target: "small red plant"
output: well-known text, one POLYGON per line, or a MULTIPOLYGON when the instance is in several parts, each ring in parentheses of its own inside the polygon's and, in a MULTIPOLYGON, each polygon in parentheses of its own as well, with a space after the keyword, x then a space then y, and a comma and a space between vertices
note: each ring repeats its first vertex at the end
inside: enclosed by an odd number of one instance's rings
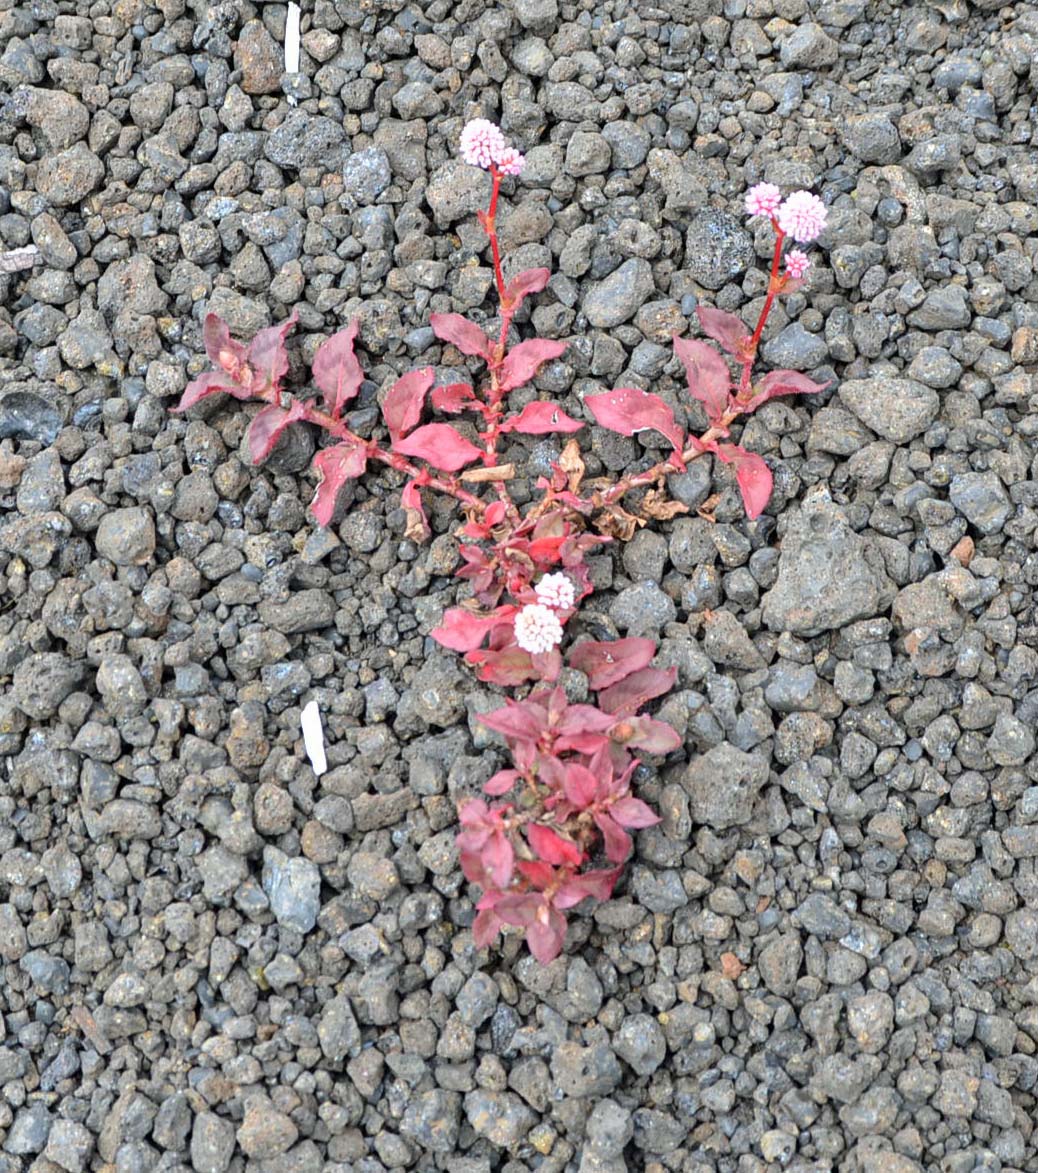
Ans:
POLYGON ((668 724, 637 713, 642 706, 671 688, 676 670, 649 667, 656 645, 649 639, 631 638, 608 643, 580 643, 569 656, 571 665, 585 672, 598 697, 598 704, 570 704, 561 687, 535 689, 523 702, 506 701, 505 707, 480 716, 481 723, 505 737, 514 765, 493 775, 483 789, 496 803, 471 798, 460 805, 457 844, 465 877, 483 889, 473 930, 477 946, 490 945, 504 925, 522 927, 531 953, 545 965, 561 952, 567 925, 565 912, 589 897, 607 900, 633 847, 630 831, 655 825, 659 819, 647 804, 630 793, 630 781, 638 762, 630 753, 631 748, 662 755, 680 747, 680 737, 668 724), (599 866, 588 866, 598 850, 605 857, 599 866))
POLYGON ((760 183, 747 194, 746 209, 750 216, 767 215, 776 234, 768 290, 756 326, 751 333, 738 316, 711 307, 697 307, 697 316, 704 332, 721 346, 742 371, 735 386, 723 355, 702 340, 673 337, 675 351, 685 368, 689 392, 705 409, 710 428, 701 436, 686 435, 677 424, 670 408, 659 396, 636 388, 623 388, 584 399, 598 423, 627 437, 648 429, 660 432, 674 449, 668 460, 637 476, 623 480, 602 495, 608 503, 635 486, 655 483, 664 472, 682 472, 691 459, 710 453, 733 467, 748 517, 757 518, 770 500, 773 482, 771 471, 762 457, 726 440, 732 424, 741 416, 748 415, 770 399, 785 395, 820 392, 827 387, 794 370, 778 370, 766 373, 758 384, 752 384, 752 373, 761 337, 776 297, 797 290, 811 262, 800 249, 789 249, 782 272, 783 245, 788 235, 801 244, 818 238, 827 223, 825 206, 813 194, 799 190, 784 200, 777 186, 760 183))
POLYGON ((457 313, 431 314, 430 323, 438 339, 486 367, 483 380, 436 385, 431 366, 409 371, 392 383, 380 400, 385 439, 365 439, 351 423, 348 409, 360 392, 365 377, 354 347, 361 324, 355 319, 319 345, 311 367, 317 398, 285 391, 289 366, 285 341, 298 316, 260 331, 247 347, 231 337, 227 326, 215 313, 206 316, 202 338, 213 368, 189 382, 175 411, 185 411, 216 392, 264 403, 248 428, 248 448, 255 464, 268 458, 287 427, 305 422, 323 429, 331 440, 313 458, 319 480, 310 508, 320 525, 332 525, 343 486, 377 463, 401 473, 407 536, 420 542, 430 535, 421 493, 433 490, 457 499, 466 517, 459 530, 462 578, 471 584, 471 599, 447 611, 431 635, 442 645, 463 654, 481 680, 507 688, 537 682, 532 694, 480 718, 506 739, 514 764, 490 778, 484 789, 491 800, 469 799, 460 805, 459 851, 465 876, 483 889, 474 928, 477 945, 489 944, 505 925, 523 928, 532 953, 544 963, 558 955, 566 932, 565 912, 588 897, 607 899, 632 848, 630 832, 659 821, 647 805, 629 792, 637 750, 664 755, 681 742, 671 727, 638 711, 670 688, 675 672, 651 667, 656 645, 644 638, 582 643, 570 653, 569 665, 586 674, 598 703, 570 704, 558 686, 565 625, 592 588, 585 557, 597 544, 629 535, 648 518, 669 518, 685 508, 661 495, 665 476, 708 452, 734 467, 748 515, 756 518, 771 497, 772 475, 762 457, 728 441, 732 423, 773 397, 824 389, 796 371, 774 371, 752 384, 757 348, 775 297, 796 289, 810 262, 798 249, 781 256, 787 235, 802 243, 820 235, 826 218, 822 203, 805 191, 783 199, 777 188, 761 183, 747 195, 747 212, 770 217, 776 239, 767 298, 753 333, 734 315, 707 308, 697 310, 702 328, 742 370, 736 386, 724 357, 703 341, 673 339, 693 396, 705 409, 710 428, 699 438, 686 433, 661 397, 633 386, 584 398, 597 423, 628 436, 650 429, 660 432, 674 451, 645 472, 585 483, 578 442, 570 437, 550 476, 537 479, 540 498, 522 514, 507 491, 516 470, 497 456, 500 438, 511 433, 571 435, 585 426, 553 401, 538 399, 513 412, 507 398, 566 350, 566 343, 543 339, 511 340, 513 320, 526 298, 546 288, 550 270, 531 268, 505 282, 495 225, 502 180, 520 174, 524 160, 491 123, 477 118, 461 132, 464 160, 489 172, 492 183, 488 209, 477 214, 490 244, 500 313, 496 337, 457 313), (621 508, 620 500, 634 489, 650 487, 638 517, 621 508), (467 415, 474 424, 468 435, 428 412, 444 417, 467 415))

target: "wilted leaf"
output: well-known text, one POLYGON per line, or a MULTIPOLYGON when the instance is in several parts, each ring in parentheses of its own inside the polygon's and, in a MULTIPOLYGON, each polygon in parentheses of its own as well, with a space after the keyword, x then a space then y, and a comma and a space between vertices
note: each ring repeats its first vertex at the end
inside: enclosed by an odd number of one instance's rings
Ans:
POLYGON ((499 375, 500 387, 507 392, 529 382, 543 363, 560 356, 566 351, 568 344, 564 342, 542 339, 530 339, 519 343, 513 347, 503 361, 499 375))
POLYGON ((595 524, 601 534, 624 541, 629 541, 641 526, 646 525, 646 519, 632 514, 616 503, 612 503, 603 507, 602 511, 595 519, 595 524))
POLYGON ((433 423, 422 426, 405 438, 395 441, 392 449, 403 455, 423 459, 434 467, 445 471, 454 472, 481 456, 481 450, 462 436, 449 424, 433 423))
POLYGON ((404 535, 407 539, 417 543, 421 543, 427 540, 431 532, 422 504, 419 486, 413 478, 407 482, 402 492, 401 499, 401 505, 405 512, 406 520, 404 535))
POLYGON ((750 333, 741 319, 733 314, 713 308, 700 306, 695 310, 702 328, 707 335, 715 340, 727 351, 740 360, 745 356, 745 344, 749 341, 750 333))
POLYGON ((660 397, 637 388, 621 388, 605 393, 586 397, 584 401, 599 424, 623 435, 632 436, 641 431, 656 430, 663 434, 678 452, 682 452, 684 433, 676 423, 672 410, 660 397))
POLYGON ((645 494, 639 506, 640 511, 643 516, 654 520, 666 521, 672 519, 676 516, 689 512, 688 506, 681 502, 668 498, 666 494, 657 489, 650 489, 645 494))
POLYGON ((736 445, 723 444, 718 446, 717 452, 722 461, 734 465, 737 481, 748 517, 752 520, 757 518, 767 505, 771 495, 773 484, 772 473, 763 458, 736 445))
POLYGON ((453 345, 464 354, 489 359, 491 354, 491 345, 484 331, 478 326, 459 314, 451 313, 432 313, 429 319, 430 325, 438 338, 453 345))
POLYGON ((382 407, 382 413, 391 437, 395 440, 405 435, 415 427, 420 419, 425 397, 434 379, 434 371, 430 366, 409 372, 396 381, 387 394, 382 407))
POLYGON ((344 405, 356 396, 363 381, 364 376, 354 351, 354 343, 359 327, 359 320, 354 318, 347 327, 333 335, 320 345, 314 357, 312 371, 314 381, 323 394, 326 405, 333 416, 338 417, 344 405))
POLYGON ((248 363, 252 372, 252 389, 254 395, 261 395, 271 390, 276 392, 289 368, 289 363, 285 340, 288 333, 298 321, 298 313, 294 310, 288 319, 276 326, 261 329, 253 338, 248 351, 248 363))
POLYGON ((731 383, 729 371, 722 356, 707 343, 694 339, 682 339, 674 335, 674 350, 685 366, 690 394, 704 405, 709 422, 713 425, 721 421, 727 408, 731 383))
POLYGON ((635 672, 647 667, 655 654, 656 645, 650 638, 630 637, 608 642, 586 641, 572 650, 569 656, 570 665, 588 676, 590 687, 596 691, 613 685, 635 672))
POLYGON ((514 431, 526 434, 538 435, 557 432, 570 433, 578 431, 584 426, 582 422, 574 419, 555 403, 548 401, 535 401, 526 405, 519 414, 509 417, 500 428, 505 433, 514 431))
POLYGON ((334 515, 339 491, 348 480, 361 476, 366 468, 367 453, 365 447, 349 442, 344 442, 321 450, 315 457, 313 465, 322 478, 311 504, 311 510, 319 523, 326 526, 330 524, 334 515))
POLYGON ((254 464, 258 464, 270 454, 285 428, 294 422, 304 419, 306 414, 306 404, 299 400, 293 400, 288 409, 283 409, 274 405, 265 406, 253 419, 248 430, 248 441, 251 459, 254 464))
POLYGON ((571 493, 575 493, 579 491, 586 467, 581 457, 579 443, 575 440, 570 440, 564 446, 558 464, 568 479, 568 488, 571 493))

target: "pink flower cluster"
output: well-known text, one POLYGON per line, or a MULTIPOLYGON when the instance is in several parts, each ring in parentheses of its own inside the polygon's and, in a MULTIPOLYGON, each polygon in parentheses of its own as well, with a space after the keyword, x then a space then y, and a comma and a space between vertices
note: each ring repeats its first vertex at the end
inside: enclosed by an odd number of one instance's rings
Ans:
POLYGON ((827 218, 827 210, 819 197, 805 190, 798 191, 783 199, 779 188, 775 184, 759 183, 748 191, 745 202, 747 214, 752 217, 762 215, 776 221, 783 234, 790 236, 799 243, 807 243, 818 238, 825 229, 827 218))
POLYGON ((487 119, 475 119, 468 122, 462 130, 460 138, 460 152, 465 162, 488 170, 495 166, 500 173, 517 177, 521 172, 525 161, 523 155, 516 149, 507 145, 501 130, 487 119))

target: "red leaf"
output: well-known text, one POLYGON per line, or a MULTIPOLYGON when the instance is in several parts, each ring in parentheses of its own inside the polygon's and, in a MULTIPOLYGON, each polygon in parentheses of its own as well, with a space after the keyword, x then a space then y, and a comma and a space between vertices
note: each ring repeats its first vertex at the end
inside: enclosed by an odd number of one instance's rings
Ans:
POLYGON ((482 452, 448 424, 434 423, 422 426, 405 438, 394 442, 393 449, 400 454, 425 460, 436 468, 451 472, 457 471, 480 456, 482 452))
POLYGON ((252 372, 252 394, 259 396, 271 391, 279 390, 281 381, 289 368, 288 354, 284 344, 288 333, 298 321, 298 313, 294 311, 285 321, 276 326, 261 329, 254 337, 249 347, 248 362, 252 372))
POLYGON ((504 769, 497 772, 484 784, 483 789, 486 794, 496 797, 506 794, 521 776, 518 770, 512 769, 504 769))
POLYGON ((572 418, 555 403, 548 401, 535 401, 526 405, 521 412, 506 419, 501 428, 502 432, 516 431, 525 434, 538 435, 555 432, 571 433, 580 430, 585 424, 572 418))
POLYGON ((675 334, 673 340, 676 353, 685 366, 691 396, 704 404, 709 421, 713 425, 720 421, 727 408, 731 383, 728 369, 722 356, 705 342, 693 339, 681 339, 675 334))
POLYGON ((549 268, 538 268, 523 271, 507 284, 502 299, 502 308, 514 313, 519 307, 526 296, 543 290, 549 281, 551 274, 549 268))
POLYGON ((539 858, 546 863, 559 866, 578 866, 583 858, 583 854, 575 844, 562 838, 552 829, 541 824, 533 823, 526 827, 527 838, 531 847, 539 858))
POLYGON ((387 394, 382 407, 382 413, 392 438, 396 440, 411 431, 417 424, 420 419, 425 397, 434 379, 434 371, 430 366, 406 373, 395 382, 387 394))
POLYGON ((313 466, 322 476, 311 504, 311 510, 319 524, 326 526, 330 524, 334 515, 339 491, 348 480, 361 476, 366 468, 367 453, 365 448, 349 442, 344 442, 321 450, 314 458, 313 466))
POLYGON ((564 786, 564 792, 567 799, 577 810, 583 810, 593 802, 598 788, 598 783, 596 777, 587 767, 575 762, 568 762, 565 767, 564 786))
POLYGON ((515 611, 514 607, 501 608, 506 614, 479 615, 460 606, 446 610, 441 625, 431 631, 430 636, 443 646, 458 652, 472 651, 480 646, 488 633, 495 627, 510 618, 515 611))
POLYGON ((601 425, 626 436, 632 436, 641 431, 656 430, 662 433, 679 453, 682 451, 684 434, 675 421, 672 411, 660 397, 637 388, 622 388, 610 392, 586 397, 584 402, 601 425))
POLYGON ((599 705, 603 711, 617 715, 632 715, 646 703, 668 691, 673 685, 677 672, 676 668, 661 669, 644 668, 599 693, 599 705))
POLYGON ((746 342, 751 334, 740 318, 733 314, 713 308, 698 306, 696 312, 702 328, 707 335, 715 340, 727 351, 737 357, 741 357, 746 342))
POLYGON ((645 802, 632 796, 625 796, 611 803, 609 810, 611 816, 620 826, 630 829, 643 829, 658 824, 661 820, 645 802))
POLYGON ((747 515, 751 519, 755 519, 762 513, 770 498, 773 485, 772 473, 763 458, 736 445, 722 444, 717 446, 717 454, 723 461, 734 465, 736 477, 747 515))
POLYGON ((514 645, 502 649, 474 650, 466 654, 465 661, 476 666, 477 679, 483 682, 496 684, 503 687, 515 687, 528 681, 541 679, 541 675, 533 665, 531 655, 514 645))
POLYGON ((570 665, 588 675, 591 688, 597 690, 613 685, 632 673, 648 666, 656 651, 656 644, 650 639, 632 637, 610 642, 587 641, 577 646, 570 654, 570 665))
POLYGON ((800 372, 783 369, 769 372, 762 379, 757 392, 743 405, 743 411, 749 413, 772 398, 791 394, 816 393, 826 389, 830 383, 819 384, 800 372))
POLYGON ((286 427, 292 423, 304 419, 306 415, 306 404, 299 400, 293 400, 289 408, 285 409, 272 405, 265 406, 253 419, 248 430, 248 441, 251 459, 254 464, 258 464, 269 455, 286 427))
POLYGON ((347 327, 337 332, 320 345, 314 357, 312 371, 314 381, 323 394, 328 409, 337 419, 343 407, 357 395, 364 377, 354 351, 354 343, 359 327, 359 320, 354 318, 347 327))
POLYGON ((438 338, 453 345, 464 354, 489 359, 491 354, 491 345, 486 335, 482 329, 459 314, 451 313, 444 314, 432 313, 429 319, 430 325, 438 338))
POLYGON ((554 903, 559 909, 569 909, 591 896, 603 902, 609 898, 621 873, 622 868, 612 868, 592 871, 573 877, 565 882, 556 895, 554 903))
POLYGON ((568 343, 544 339, 530 339, 519 343, 512 348, 502 363, 499 378, 501 388, 506 391, 514 389, 530 381, 543 363, 562 355, 568 347, 568 343))
POLYGON ((240 400, 248 400, 251 396, 250 389, 233 382, 227 374, 221 371, 211 371, 203 373, 187 385, 177 406, 170 410, 174 412, 184 412, 209 395, 217 393, 227 393, 240 400))
POLYGON ((469 384, 455 383, 435 387, 431 393, 431 403, 436 410, 449 414, 458 414, 468 408, 477 407, 477 402, 472 388, 469 384))
POLYGON ((248 366, 247 350, 242 344, 231 338, 227 323, 215 313, 207 313, 203 327, 203 341, 207 355, 214 364, 236 381, 245 382, 243 369, 248 366))
POLYGON ((543 653, 536 653, 531 655, 531 664, 537 679, 547 682, 553 682, 557 680, 562 668, 562 658, 557 648, 543 653))
POLYGON ((603 836, 606 855, 611 862, 620 863, 626 859, 634 846, 630 836, 606 812, 596 812, 593 817, 595 822, 603 836))
POLYGON ((571 750, 582 753, 592 753, 608 740, 604 736, 612 726, 613 722, 609 714, 604 713, 594 706, 585 704, 569 705, 558 723, 556 731, 556 751, 571 750))
POLYGON ((663 755, 681 747, 682 741, 680 736, 668 723, 644 715, 625 718, 610 730, 610 736, 617 743, 626 747, 641 749, 648 753, 663 755))
POLYGON ((564 916, 552 904, 545 904, 546 916, 544 920, 538 919, 531 921, 526 930, 525 939, 532 955, 540 965, 549 965, 561 952, 564 944, 567 926, 564 916))
MULTIPOLYGON (((504 707, 479 715, 476 719, 488 728, 510 739, 536 741, 546 729, 546 714, 542 706, 532 701, 516 702, 508 700, 504 707)), ((459 648, 455 650, 469 650, 459 648)))
POLYGON ((506 835, 499 831, 490 836, 482 851, 482 861, 488 874, 497 887, 504 888, 510 883, 514 864, 514 850, 506 835))

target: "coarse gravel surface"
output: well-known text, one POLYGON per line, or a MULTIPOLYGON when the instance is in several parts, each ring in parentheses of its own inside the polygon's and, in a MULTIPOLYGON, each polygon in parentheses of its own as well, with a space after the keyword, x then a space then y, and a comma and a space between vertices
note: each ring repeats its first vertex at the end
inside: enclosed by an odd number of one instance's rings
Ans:
MULTIPOLYGON (((285 4, 242 0, 0 0, 0 252, 36 246, 34 267, 0 275, 0 1173, 248 1173, 802 1171, 1038 1171, 1038 489, 1038 8, 995 0, 304 0, 300 73, 284 74, 285 4), (209 399, 185 419, 168 411, 204 362, 200 322, 212 308, 242 337, 299 309, 289 384, 300 387, 317 344, 356 315, 367 376, 352 422, 370 435, 381 390, 410 365, 430 365, 448 382, 466 360, 434 339, 427 315, 451 310, 493 320, 492 271, 477 213, 490 180, 456 156, 460 128, 472 116, 494 119, 528 158, 522 177, 506 181, 500 220, 507 272, 547 264, 555 276, 517 318, 518 331, 571 343, 516 400, 546 392, 584 420, 583 396, 629 383, 653 388, 695 427, 670 335, 693 333, 699 301, 756 319, 772 238, 741 212, 746 187, 761 181, 818 192, 830 210, 807 283, 772 315, 763 358, 834 382, 821 396, 768 402, 738 437, 773 466, 776 492, 765 516, 747 523, 729 470, 698 460, 669 489, 690 511, 592 557, 595 586, 570 634, 651 635, 680 678, 658 708, 686 748, 640 770, 639 791, 664 817, 644 832, 614 901, 573 915, 565 954, 545 968, 512 936, 490 953, 472 946, 473 894, 456 864, 456 806, 505 761, 474 716, 500 702, 427 635, 458 594, 452 511, 434 501, 430 545, 408 542, 395 473, 366 475, 329 532, 308 517, 315 436, 296 426, 261 470, 250 468, 242 440, 253 408, 209 399), (312 700, 323 716, 330 770, 316 778, 304 755, 299 712, 312 700)), ((591 476, 650 465, 658 435, 581 434, 591 476)), ((554 439, 510 437, 520 502, 559 451, 554 439)))

